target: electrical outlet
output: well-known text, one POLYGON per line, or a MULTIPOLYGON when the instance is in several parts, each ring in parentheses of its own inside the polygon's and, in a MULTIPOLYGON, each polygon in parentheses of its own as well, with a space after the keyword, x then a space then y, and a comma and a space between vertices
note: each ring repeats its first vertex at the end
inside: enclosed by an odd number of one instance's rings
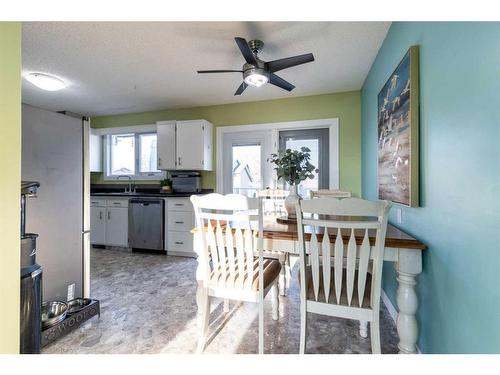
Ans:
POLYGON ((396 219, 398 224, 401 224, 402 222, 402 210, 401 208, 397 208, 396 211, 396 219))
POLYGON ((67 301, 74 299, 75 285, 76 284, 70 284, 69 286, 68 284, 67 297, 67 301))

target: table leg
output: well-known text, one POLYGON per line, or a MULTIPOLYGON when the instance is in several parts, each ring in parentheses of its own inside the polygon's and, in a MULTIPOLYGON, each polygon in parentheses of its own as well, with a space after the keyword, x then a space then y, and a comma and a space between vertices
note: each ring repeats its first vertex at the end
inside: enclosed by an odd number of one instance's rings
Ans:
POLYGON ((418 325, 415 317, 418 307, 418 301, 415 289, 416 282, 415 277, 416 275, 398 271, 398 275, 397 280, 399 284, 397 291, 397 303, 399 310, 397 318, 397 329, 400 340, 398 346, 400 353, 407 354, 413 354, 417 352, 416 345, 418 337, 418 325))
POLYGON ((417 353, 418 325, 415 315, 418 309, 418 299, 415 288, 417 284, 416 276, 422 272, 422 255, 420 251, 405 249, 399 249, 398 256, 398 260, 395 266, 397 273, 398 288, 396 298, 398 311, 397 322, 396 322, 399 339, 398 347, 401 354, 410 354, 417 353))
POLYGON ((286 295, 286 269, 285 271, 286 265, 286 253, 281 253, 279 256, 279 260, 281 264, 281 269, 278 282, 279 289, 279 293, 282 297, 286 295))
POLYGON ((281 296, 285 296, 286 295, 285 286, 285 265, 283 264, 280 272, 278 284, 279 286, 279 293, 281 296))
POLYGON ((291 278, 291 274, 290 257, 290 253, 287 253, 286 255, 285 268, 285 281, 286 289, 288 289, 290 288, 291 278))

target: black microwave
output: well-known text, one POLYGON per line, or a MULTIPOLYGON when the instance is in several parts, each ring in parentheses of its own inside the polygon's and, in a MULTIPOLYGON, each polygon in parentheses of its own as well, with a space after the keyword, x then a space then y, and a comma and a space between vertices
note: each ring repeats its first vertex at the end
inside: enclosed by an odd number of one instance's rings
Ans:
POLYGON ((201 184, 201 176, 200 172, 172 172, 171 175, 172 185, 172 189, 174 193, 198 193, 202 191, 201 184))

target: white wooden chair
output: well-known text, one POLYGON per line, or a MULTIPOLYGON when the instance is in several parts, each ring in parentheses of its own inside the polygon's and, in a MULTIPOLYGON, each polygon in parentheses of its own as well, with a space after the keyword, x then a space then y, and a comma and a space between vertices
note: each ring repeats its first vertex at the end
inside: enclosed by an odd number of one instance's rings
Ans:
MULTIPOLYGON (((282 189, 274 189, 268 188, 257 191, 257 197, 263 198, 263 215, 280 216, 286 214, 284 203, 285 198, 288 196, 289 192, 282 189)), ((264 258, 275 259, 279 260, 282 266, 278 285, 279 287, 280 295, 284 296, 286 293, 286 289, 290 289, 291 279, 290 256, 288 252, 276 251, 268 251, 264 250, 264 258)))
POLYGON ((264 208, 264 215, 281 215, 286 214, 286 210, 284 204, 284 202, 289 192, 285 190, 281 189, 275 189, 268 188, 257 191, 257 197, 264 198, 263 204, 264 208))
POLYGON ((310 191, 310 199, 316 198, 319 197, 342 198, 347 198, 351 197, 351 192, 332 189, 331 190, 327 189, 320 189, 317 191, 310 191))
POLYGON ((207 335, 210 310, 210 301, 211 297, 222 298, 226 301, 231 300, 259 303, 259 353, 263 353, 263 319, 264 299, 268 292, 272 293, 272 316, 274 320, 278 319, 279 300, 278 295, 278 282, 281 266, 277 260, 264 259, 262 250, 263 240, 263 226, 262 203, 261 199, 250 199, 244 196, 235 194, 223 195, 214 193, 203 196, 190 196, 194 207, 196 218, 197 231, 200 235, 201 245, 198 256, 199 267, 197 271, 198 287, 197 294, 199 331, 197 352, 203 352, 207 335), (251 221, 258 217, 258 230, 254 230, 251 226, 251 221), (256 261, 254 253, 259 253, 256 261))
POLYGON ((373 202, 356 198, 336 199, 320 198, 308 200, 299 200, 296 206, 299 240, 300 264, 300 287, 301 313, 300 354, 306 353, 306 317, 308 312, 370 322, 372 353, 381 353, 379 322, 381 279, 388 214, 391 204, 386 201, 373 202), (309 244, 310 256, 310 265, 306 265, 306 251, 304 225, 312 230, 309 244), (368 230, 376 232, 375 244, 371 246, 368 234, 368 230), (373 262, 369 271, 370 260, 373 262), (337 216, 324 216, 333 214, 337 216))

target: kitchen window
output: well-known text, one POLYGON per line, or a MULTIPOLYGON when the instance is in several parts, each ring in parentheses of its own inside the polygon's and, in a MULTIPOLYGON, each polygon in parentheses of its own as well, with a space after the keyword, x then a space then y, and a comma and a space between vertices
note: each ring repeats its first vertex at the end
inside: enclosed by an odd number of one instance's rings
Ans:
POLYGON ((156 180, 164 178, 164 172, 157 169, 157 137, 156 133, 127 133, 123 134, 112 134, 106 135, 105 150, 105 180, 113 180, 122 175, 130 176, 134 180, 156 180))

